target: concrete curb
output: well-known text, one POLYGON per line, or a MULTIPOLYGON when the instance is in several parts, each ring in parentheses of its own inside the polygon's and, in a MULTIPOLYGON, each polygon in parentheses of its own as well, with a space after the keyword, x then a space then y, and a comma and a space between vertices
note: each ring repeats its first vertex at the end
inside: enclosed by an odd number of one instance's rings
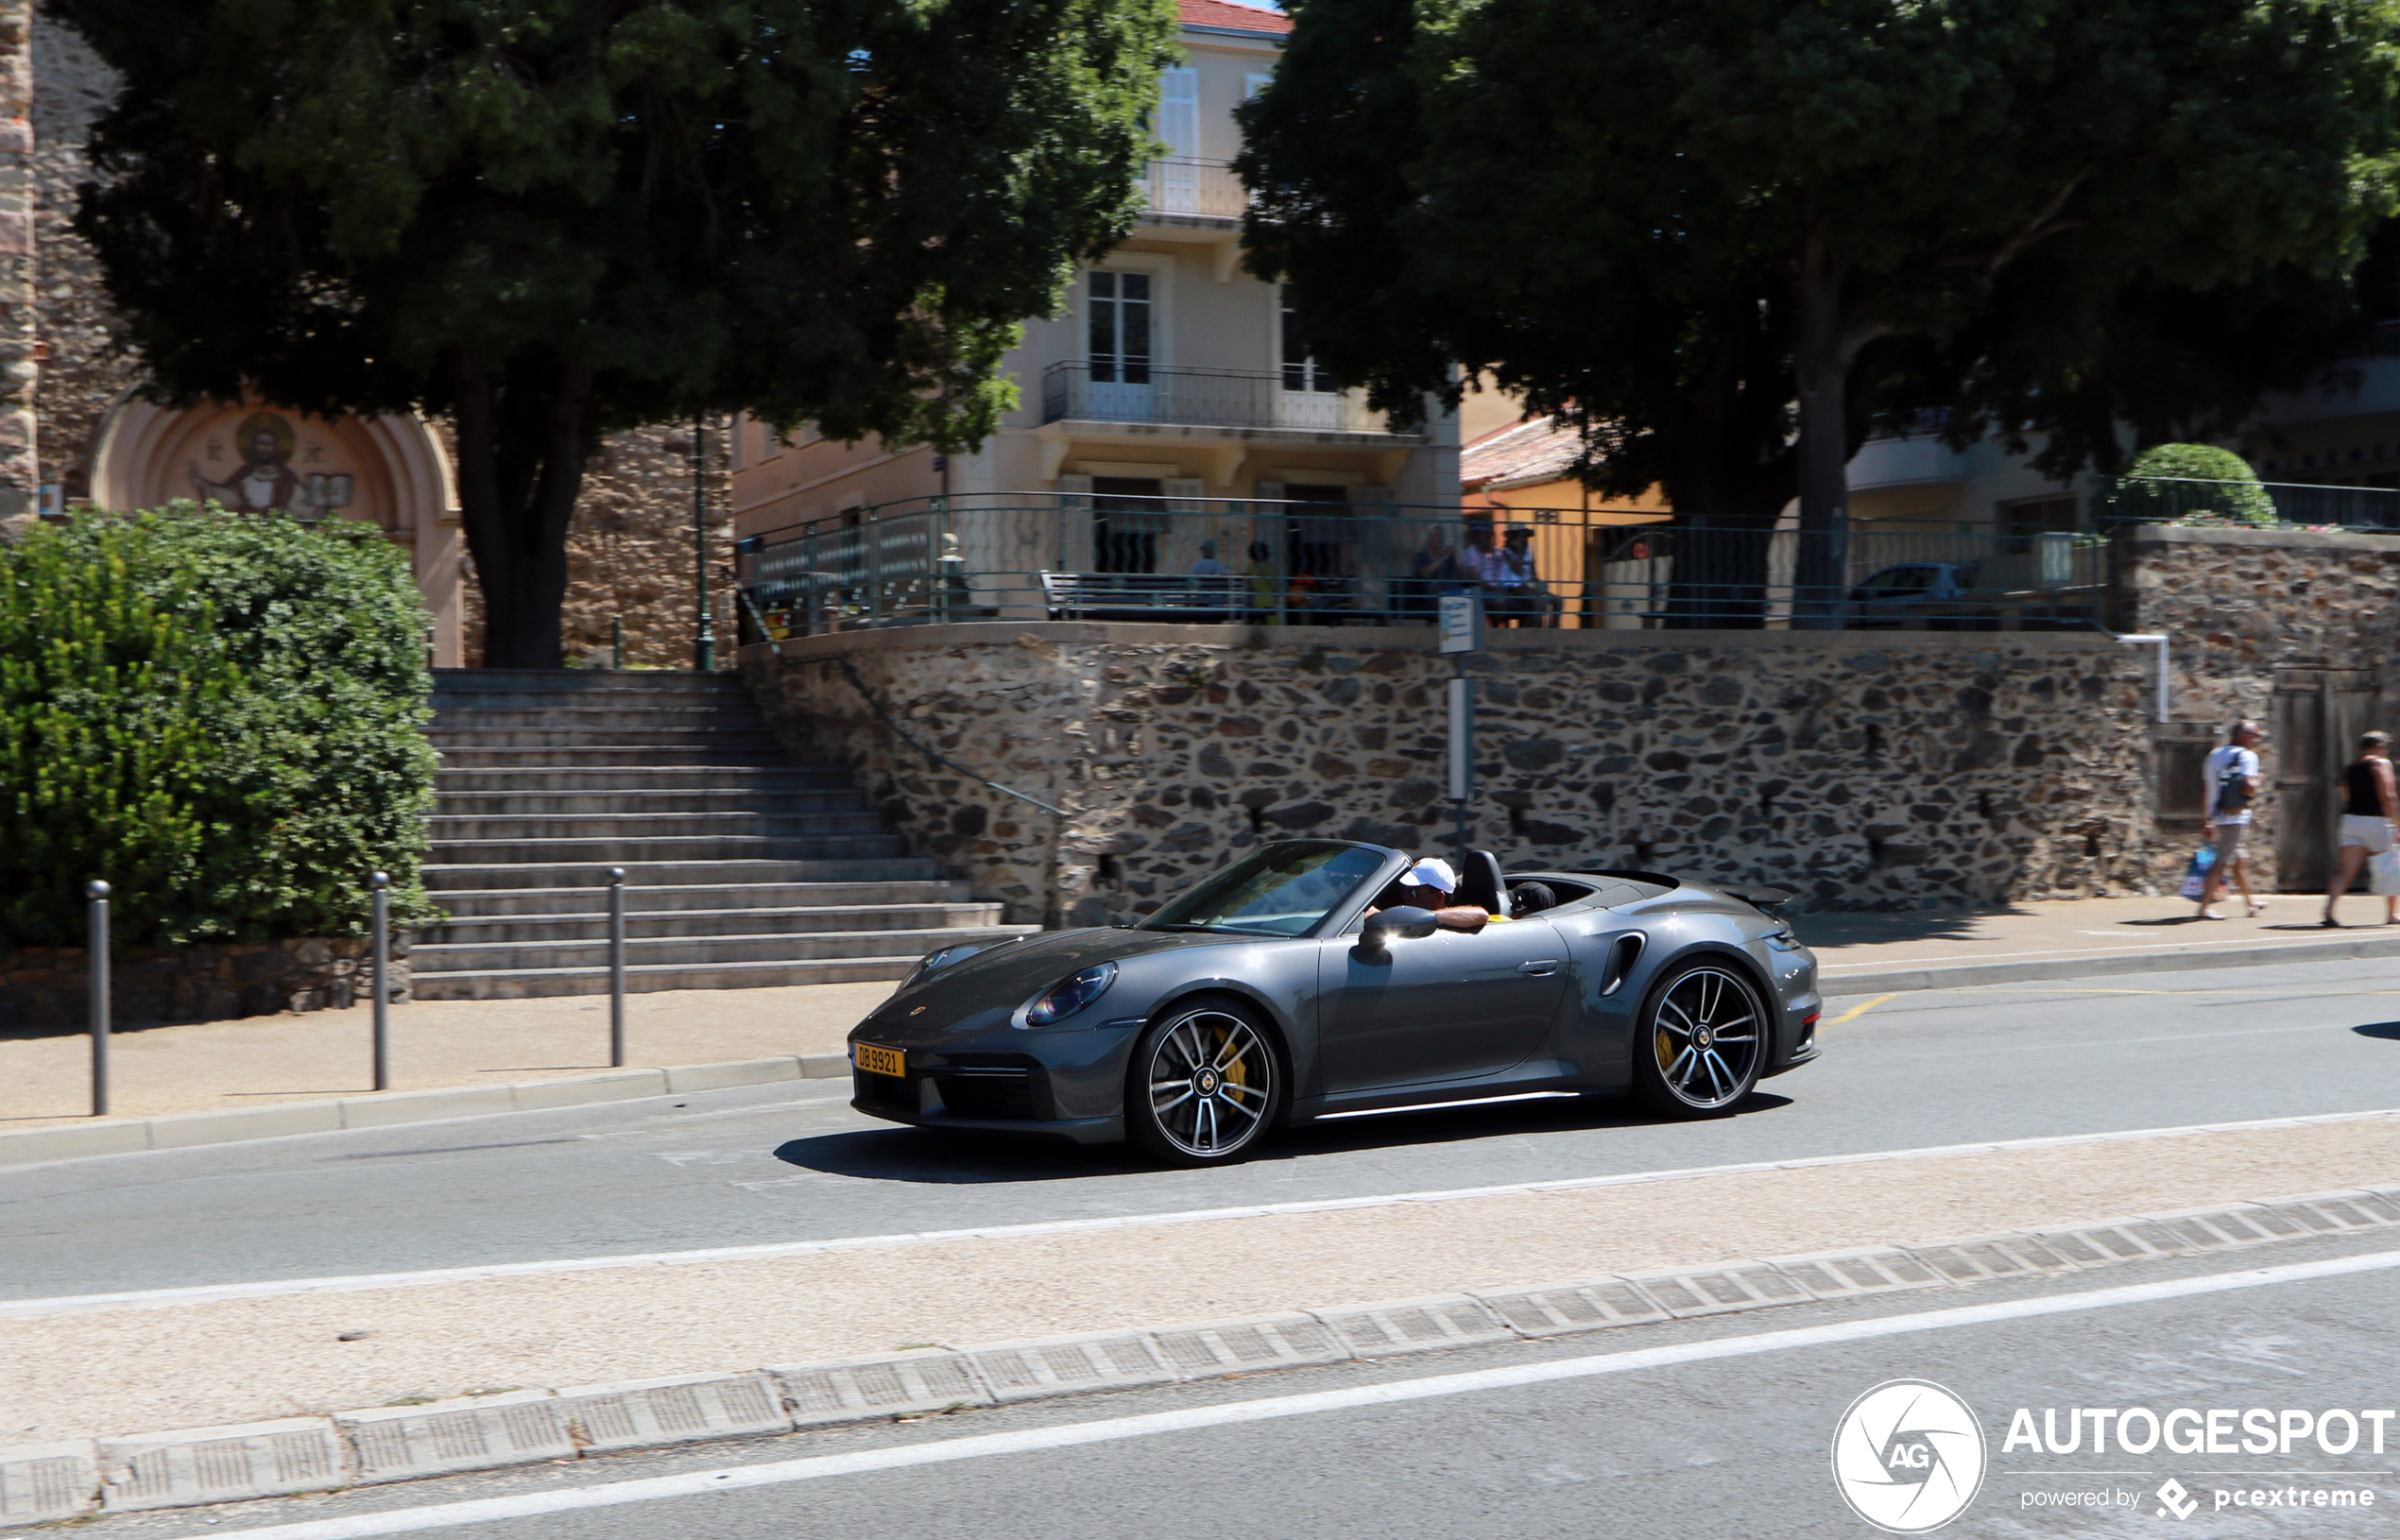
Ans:
MULTIPOLYGON (((850 1072, 846 1054, 833 1053, 640 1069, 555 1080, 283 1104, 248 1109, 102 1121, 22 1131, 0 1131, 0 1168, 354 1128, 387 1127, 530 1110, 551 1109, 794 1080, 843 1078, 850 1072)), ((2078 955, 2014 962, 1877 969, 1856 974, 1821 976, 1820 987, 1828 999, 2158 971, 2164 968, 2214 968, 2288 962, 2400 957, 2400 935, 2099 956, 2078 955)))
POLYGON ((29 1130, 0 1132, 0 1167, 224 1143, 346 1129, 379 1128, 523 1111, 553 1109, 797 1080, 845 1078, 851 1072, 845 1054, 815 1054, 610 1072, 554 1080, 374 1095, 142 1119, 113 1119, 29 1130))
POLYGON ((2245 967, 2277 963, 2400 957, 2400 934, 2347 940, 2338 939, 2110 955, 2073 955, 2019 961, 1915 967, 1882 967, 1849 975, 1820 972, 1820 991, 1832 998, 2088 977, 2102 977, 2175 969, 2245 967))
POLYGON ((39 1523, 106 1511, 204 1505, 736 1437, 772 1436, 826 1427, 1522 1340, 2011 1277, 2072 1274, 2134 1261, 2194 1256, 2300 1238, 2400 1227, 2400 1187, 2324 1192, 1993 1236, 1652 1271, 1558 1284, 963 1348, 935 1348, 761 1370, 503 1394, 273 1422, 0 1449, 0 1523, 39 1523))

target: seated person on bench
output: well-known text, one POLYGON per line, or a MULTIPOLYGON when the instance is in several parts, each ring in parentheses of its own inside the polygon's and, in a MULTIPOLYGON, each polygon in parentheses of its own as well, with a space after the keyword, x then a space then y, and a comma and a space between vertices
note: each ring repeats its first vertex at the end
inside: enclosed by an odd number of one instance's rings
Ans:
POLYGON ((1477 905, 1453 905, 1449 900, 1459 885, 1458 877, 1448 863, 1438 858, 1422 858, 1391 885, 1367 911, 1370 915, 1381 909, 1412 905, 1431 911, 1438 927, 1466 933, 1479 933, 1493 918, 1502 918, 1477 905))

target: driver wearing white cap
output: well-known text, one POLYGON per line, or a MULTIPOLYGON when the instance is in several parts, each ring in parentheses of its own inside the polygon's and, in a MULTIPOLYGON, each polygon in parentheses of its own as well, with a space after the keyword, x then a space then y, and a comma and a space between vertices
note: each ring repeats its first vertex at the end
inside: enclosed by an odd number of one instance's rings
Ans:
POLYGON ((1449 904, 1448 900, 1459 885, 1457 875, 1449 864, 1438 857, 1421 858, 1397 880, 1383 897, 1392 902, 1369 907, 1369 915, 1383 907, 1413 905, 1431 911, 1439 928, 1468 933, 1478 933, 1496 917, 1481 906, 1449 904))

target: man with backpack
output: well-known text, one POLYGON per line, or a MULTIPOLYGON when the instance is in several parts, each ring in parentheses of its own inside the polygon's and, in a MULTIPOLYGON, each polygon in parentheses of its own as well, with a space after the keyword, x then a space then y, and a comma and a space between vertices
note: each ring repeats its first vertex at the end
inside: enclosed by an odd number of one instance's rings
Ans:
POLYGON ((2255 722, 2244 720, 2234 723, 2227 744, 2210 752, 2203 771, 2204 815, 2212 830, 2215 857, 2200 895, 2200 919, 2225 919, 2214 907, 2229 880, 2238 888, 2250 915, 2258 915, 2265 905, 2252 895, 2244 847, 2253 817, 2253 805, 2262 785, 2260 761, 2255 749, 2264 737, 2255 722))

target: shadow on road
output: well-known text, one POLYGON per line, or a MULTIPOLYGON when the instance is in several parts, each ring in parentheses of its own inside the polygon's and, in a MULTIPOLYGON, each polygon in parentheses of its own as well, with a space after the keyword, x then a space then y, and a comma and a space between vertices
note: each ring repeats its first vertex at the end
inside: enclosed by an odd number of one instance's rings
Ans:
POLYGON ((2400 1022, 2381 1022, 2359 1025, 2350 1029, 2355 1033, 2361 1035, 2400 1042, 2400 1022))
MULTIPOLYGON (((790 1140, 774 1150, 777 1159, 799 1168, 857 1178, 934 1185, 974 1185, 1063 1181, 1161 1169, 1128 1145, 1077 1146, 1037 1138, 972 1131, 898 1127, 831 1134, 790 1140)), ((1385 1115, 1309 1125, 1278 1133, 1249 1158, 1252 1164, 1367 1151, 1436 1145, 1534 1134, 1645 1126, 1660 1122, 1629 1098, 1594 1097, 1385 1115)), ((1740 1105, 1740 1115, 1771 1112, 1793 1104, 1791 1098, 1757 1090, 1740 1105)))

